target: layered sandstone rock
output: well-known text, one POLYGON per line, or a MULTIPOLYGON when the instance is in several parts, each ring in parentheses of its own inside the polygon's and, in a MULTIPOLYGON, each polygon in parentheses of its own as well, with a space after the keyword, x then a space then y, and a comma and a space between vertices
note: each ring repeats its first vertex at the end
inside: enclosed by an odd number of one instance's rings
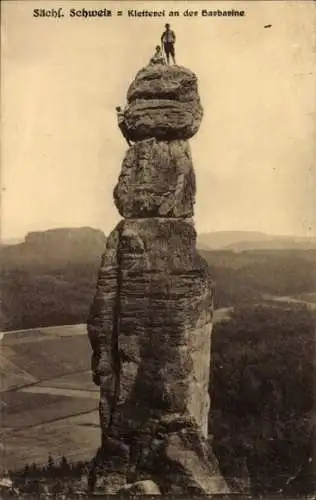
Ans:
POLYGON ((203 111, 199 97, 196 76, 189 70, 179 66, 157 65, 149 65, 140 71, 131 85, 127 93, 128 105, 126 109, 127 126, 131 140, 138 141, 153 137, 160 140, 189 139, 198 131, 203 115, 203 111))
POLYGON ((196 191, 195 178, 189 145, 187 141, 178 140, 169 142, 165 141, 158 142, 154 137, 137 143, 128 150, 122 164, 122 170, 114 194, 115 203, 121 215, 126 218, 159 217, 192 217, 196 191))
MULTIPOLYGON (((126 153, 114 195, 116 206, 124 218, 111 233, 107 241, 98 277, 97 288, 88 319, 88 331, 93 351, 92 365, 94 381, 100 386, 100 418, 102 441, 95 463, 99 476, 115 478, 110 486, 103 482, 103 493, 115 493, 125 484, 140 481, 152 481, 162 493, 187 493, 210 494, 227 492, 227 488, 207 441, 207 425, 210 402, 208 394, 213 304, 212 284, 207 264, 196 250, 196 234, 192 218, 195 199, 195 179, 189 145, 185 139, 197 131, 202 115, 195 74, 183 68, 157 65, 144 68, 138 73, 128 92, 128 119, 130 138, 138 141, 126 153), (170 109, 174 115, 171 120, 170 109)), ((123 488, 125 492, 138 490, 130 486, 123 488)))
POLYGON ((99 277, 97 293, 94 300, 89 326, 91 340, 96 346, 95 379, 106 378, 106 388, 102 400, 104 424, 109 422, 111 406, 116 386, 115 376, 120 377, 120 389, 118 405, 114 420, 122 420, 132 428, 141 425, 151 412, 156 419, 167 413, 182 413, 193 417, 206 437, 207 433, 207 418, 209 407, 208 389, 210 356, 210 337, 212 326, 212 297, 207 266, 195 249, 196 234, 192 225, 180 219, 154 218, 150 219, 132 219, 121 222, 109 238, 99 277), (114 354, 120 359, 119 374, 115 372, 114 354))

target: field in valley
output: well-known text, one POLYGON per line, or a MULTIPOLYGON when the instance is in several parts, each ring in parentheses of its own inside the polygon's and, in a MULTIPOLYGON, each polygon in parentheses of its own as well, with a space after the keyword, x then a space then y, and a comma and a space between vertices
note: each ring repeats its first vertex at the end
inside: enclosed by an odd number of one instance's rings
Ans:
POLYGON ((90 361, 90 348, 86 333, 85 325, 73 325, 69 327, 40 328, 28 331, 7 332, 3 336, 1 344, 1 449, 2 466, 9 468, 23 467, 27 462, 46 463, 49 453, 56 457, 64 455, 75 460, 90 459, 96 451, 100 441, 100 433, 98 423, 98 388, 91 382, 90 361))

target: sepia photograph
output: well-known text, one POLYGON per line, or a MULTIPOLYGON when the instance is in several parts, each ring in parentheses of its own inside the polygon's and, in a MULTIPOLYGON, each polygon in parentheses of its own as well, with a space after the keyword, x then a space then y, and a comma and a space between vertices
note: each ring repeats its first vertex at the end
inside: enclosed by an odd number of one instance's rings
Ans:
POLYGON ((1 130, 0 307, 0 498, 66 499, 150 496, 229 499, 316 498, 316 113, 316 2, 311 0, 108 0, 2 0, 1 5, 1 130))

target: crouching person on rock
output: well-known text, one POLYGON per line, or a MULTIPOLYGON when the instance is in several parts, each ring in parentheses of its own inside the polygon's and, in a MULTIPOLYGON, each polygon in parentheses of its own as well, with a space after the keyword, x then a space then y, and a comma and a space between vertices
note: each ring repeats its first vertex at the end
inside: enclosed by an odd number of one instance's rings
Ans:
POLYGON ((153 56, 151 57, 150 62, 151 65, 156 64, 165 64, 165 60, 163 55, 161 47, 158 44, 155 49, 155 52, 153 56))

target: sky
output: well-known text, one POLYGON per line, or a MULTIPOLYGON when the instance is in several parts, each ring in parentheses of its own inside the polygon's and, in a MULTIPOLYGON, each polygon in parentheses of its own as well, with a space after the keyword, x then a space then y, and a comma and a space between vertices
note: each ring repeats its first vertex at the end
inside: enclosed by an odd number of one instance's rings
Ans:
POLYGON ((58 2, 4 0, 1 4, 2 15, 1 84, 1 235, 3 239, 22 238, 30 231, 52 228, 89 226, 102 229, 107 235, 120 219, 112 195, 126 150, 126 144, 117 127, 114 106, 125 104, 127 90, 138 70, 148 63, 166 22, 171 24, 177 35, 176 52, 177 62, 197 73, 204 115, 200 130, 190 142, 197 180, 195 219, 197 232, 232 230, 253 230, 276 234, 291 234, 301 236, 316 236, 316 81, 316 4, 312 1, 184 1, 107 2, 101 1, 59 1, 57 5, 64 8, 65 17, 61 19, 33 17, 33 9, 55 7, 58 2), (119 4, 124 16, 86 19, 68 17, 69 8, 110 9, 116 12, 119 4), (232 9, 245 10, 245 17, 201 17, 201 10, 232 9), (165 10, 165 18, 128 18, 127 9, 165 10), (186 9, 198 11, 199 16, 187 18, 181 15, 186 9), (178 18, 168 17, 169 10, 179 10, 178 18))

